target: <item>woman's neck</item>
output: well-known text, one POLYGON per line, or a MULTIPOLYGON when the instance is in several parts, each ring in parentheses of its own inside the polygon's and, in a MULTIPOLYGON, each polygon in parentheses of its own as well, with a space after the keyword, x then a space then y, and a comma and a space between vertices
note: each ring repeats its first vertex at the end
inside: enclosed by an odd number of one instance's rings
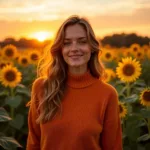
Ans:
POLYGON ((88 68, 87 70, 87 67, 70 67, 69 69, 68 67, 68 72, 75 75, 81 75, 87 72, 88 68))

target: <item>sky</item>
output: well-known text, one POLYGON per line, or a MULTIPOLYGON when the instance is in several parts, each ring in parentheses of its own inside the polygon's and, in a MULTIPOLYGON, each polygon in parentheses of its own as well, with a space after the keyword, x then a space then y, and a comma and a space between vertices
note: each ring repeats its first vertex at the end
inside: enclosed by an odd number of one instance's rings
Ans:
POLYGON ((62 22, 67 18, 72 15, 78 15, 82 17, 86 17, 91 24, 97 36, 102 38, 102 37, 116 33, 136 33, 142 36, 150 36, 150 0, 52 0, 0 0, 0 41, 8 37, 13 37, 17 39, 24 37, 29 38, 36 37, 35 33, 40 32, 45 32, 49 33, 48 38, 52 38, 52 35, 55 34, 62 22))

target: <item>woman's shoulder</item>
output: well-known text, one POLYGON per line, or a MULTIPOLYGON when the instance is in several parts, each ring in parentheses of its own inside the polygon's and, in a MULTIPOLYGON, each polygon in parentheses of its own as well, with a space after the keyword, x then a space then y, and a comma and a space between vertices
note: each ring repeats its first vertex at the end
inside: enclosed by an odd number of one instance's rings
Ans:
POLYGON ((115 87, 110 84, 106 82, 101 79, 98 81, 100 87, 101 87, 102 90, 107 91, 107 93, 113 94, 117 94, 117 89, 116 91, 115 87))
POLYGON ((44 83, 46 79, 45 77, 39 77, 35 79, 32 84, 32 90, 36 90, 37 91, 39 89, 43 88, 44 84, 44 83))

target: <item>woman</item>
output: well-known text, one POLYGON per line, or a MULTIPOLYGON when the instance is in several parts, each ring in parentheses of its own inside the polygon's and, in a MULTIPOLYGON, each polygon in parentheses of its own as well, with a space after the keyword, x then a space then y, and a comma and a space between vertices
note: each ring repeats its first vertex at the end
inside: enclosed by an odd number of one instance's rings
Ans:
POLYGON ((38 73, 41 77, 35 80, 32 87, 32 91, 31 104, 28 117, 28 121, 29 131, 27 143, 27 150, 122 150, 122 136, 118 105, 118 99, 116 90, 110 85, 102 81, 103 72, 104 70, 102 65, 98 59, 98 55, 100 51, 98 42, 90 24, 86 19, 76 16, 72 16, 65 21, 58 30, 55 40, 47 54, 43 58, 39 67, 38 73), (52 59, 46 59, 48 53, 50 53, 52 59), (45 78, 41 73, 46 73, 45 78))

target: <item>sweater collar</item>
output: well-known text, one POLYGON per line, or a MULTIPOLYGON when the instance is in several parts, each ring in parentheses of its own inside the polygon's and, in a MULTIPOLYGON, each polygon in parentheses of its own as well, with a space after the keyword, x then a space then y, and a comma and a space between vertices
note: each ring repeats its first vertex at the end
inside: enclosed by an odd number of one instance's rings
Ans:
POLYGON ((97 79, 97 78, 92 76, 89 70, 87 72, 81 75, 75 75, 68 72, 68 76, 67 83, 68 86, 74 88, 84 88, 91 85, 98 80, 97 79))

